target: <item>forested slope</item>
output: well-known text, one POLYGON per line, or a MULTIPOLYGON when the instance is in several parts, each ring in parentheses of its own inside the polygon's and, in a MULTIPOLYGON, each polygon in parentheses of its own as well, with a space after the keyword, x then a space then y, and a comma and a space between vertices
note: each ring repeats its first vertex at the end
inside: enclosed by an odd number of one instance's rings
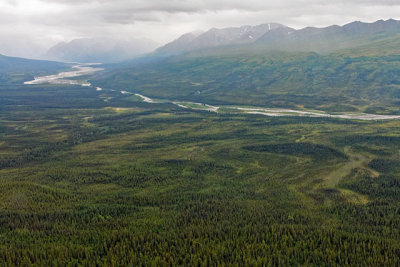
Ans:
POLYGON ((322 118, 274 117, 240 114, 226 114, 183 109, 173 105, 144 103, 128 95, 109 90, 97 91, 91 87, 37 85, 33 86, 0 86, 1 111, 0 123, 0 266, 51 265, 57 266, 74 265, 210 265, 218 264, 259 265, 354 265, 395 266, 399 264, 400 214, 398 203, 400 194, 399 173, 400 125, 398 120, 378 122, 322 118))
POLYGON ((396 41, 392 40, 393 44, 389 43, 377 43, 370 46, 364 46, 357 50, 344 50, 327 55, 321 55, 314 53, 296 53, 263 51, 259 49, 251 51, 233 48, 220 53, 215 51, 206 51, 165 59, 160 62, 149 63, 113 70, 100 76, 93 80, 95 84, 108 88, 121 88, 133 92, 138 92, 151 97, 196 101, 212 104, 230 104, 253 105, 272 107, 294 107, 303 106, 309 108, 331 111, 362 111, 372 113, 399 113, 400 91, 400 54, 395 54, 393 50, 396 41), (383 51, 379 49, 385 44, 383 51))
POLYGON ((61 70, 68 68, 70 64, 48 61, 36 60, 3 56, 0 53, 0 81, 3 85, 7 83, 8 84, 19 84, 24 81, 31 79, 36 75, 44 75, 50 73, 56 73, 61 70))

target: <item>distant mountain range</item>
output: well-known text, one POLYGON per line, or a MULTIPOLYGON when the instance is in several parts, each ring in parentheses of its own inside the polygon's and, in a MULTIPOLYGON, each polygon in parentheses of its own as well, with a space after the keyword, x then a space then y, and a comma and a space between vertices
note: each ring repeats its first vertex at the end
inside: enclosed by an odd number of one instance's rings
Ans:
POLYGON ((381 20, 371 23, 366 23, 357 21, 341 26, 334 25, 324 28, 308 27, 301 29, 296 29, 277 23, 268 23, 255 26, 244 26, 219 29, 213 28, 205 32, 186 33, 177 39, 160 47, 154 42, 148 39, 136 39, 118 40, 110 38, 85 38, 59 43, 47 50, 39 45, 23 42, 19 40, 9 41, 5 40, 0 46, 0 53, 7 55, 66 62, 90 62, 117 63, 138 58, 166 57, 200 51, 212 51, 216 53, 224 53, 225 48, 235 48, 251 50, 263 49, 262 50, 293 52, 313 52, 324 54, 339 50, 357 47, 367 43, 391 38, 400 34, 400 21, 391 19, 387 20, 381 20))
POLYGON ((158 54, 172 55, 190 51, 224 46, 246 44, 254 43, 267 33, 282 28, 286 28, 283 25, 274 23, 269 23, 256 26, 244 26, 235 28, 231 27, 232 28, 218 29, 214 28, 204 33, 200 34, 187 33, 176 40, 157 49, 155 53, 158 54))
POLYGON ((116 65, 91 80, 92 84, 104 88, 123 88, 128 92, 139 93, 152 98, 175 99, 179 100, 212 104, 245 105, 271 107, 297 108, 301 106, 313 109, 338 112, 349 111, 389 114, 400 114, 400 22, 395 20, 379 21, 372 23, 355 22, 342 26, 332 26, 325 28, 308 28, 297 30, 278 24, 267 24, 224 29, 213 29, 202 34, 187 34, 155 51, 146 63, 143 59, 116 65))
POLYGON ((62 42, 49 49, 43 57, 45 59, 69 62, 99 62, 106 63, 117 62, 131 59, 136 57, 153 51, 157 47, 156 43, 148 39, 132 40, 128 41, 111 39, 112 38, 85 38, 83 39, 75 39, 68 43, 62 42))
POLYGON ((303 29, 297 30, 280 24, 274 23, 263 24, 258 26, 244 26, 235 28, 213 29, 199 35, 189 33, 182 36, 176 40, 161 47, 155 51, 154 55, 167 55, 167 56, 207 49, 230 46, 246 46, 268 48, 272 50, 291 51, 298 51, 326 53, 341 49, 355 47, 361 45, 366 42, 392 37, 400 33, 400 21, 391 19, 386 21, 380 20, 373 23, 353 22, 340 27, 336 25, 323 28, 308 27, 303 29))

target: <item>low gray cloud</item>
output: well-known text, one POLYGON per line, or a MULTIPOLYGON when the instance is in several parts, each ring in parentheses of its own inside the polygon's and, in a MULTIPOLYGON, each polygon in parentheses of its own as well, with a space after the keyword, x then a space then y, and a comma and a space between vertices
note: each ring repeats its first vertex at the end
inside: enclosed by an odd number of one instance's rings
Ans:
MULTIPOLYGON (((327 26, 333 24, 341 25, 356 20, 371 22, 379 19, 400 18, 400 0, 339 0, 335 1, 327 0, 245 0, 147 0, 2 0, 0 6, 0 53, 6 53, 3 47, 11 47, 10 42, 17 43, 21 41, 34 43, 38 46, 48 47, 60 41, 68 41, 74 38, 108 36, 118 38, 149 38, 161 43, 169 41, 188 31, 203 30, 213 27, 221 28, 231 26, 252 25, 270 22, 276 22, 297 28, 308 26, 327 26)), ((13 55, 18 55, 17 49, 15 44, 13 55)))

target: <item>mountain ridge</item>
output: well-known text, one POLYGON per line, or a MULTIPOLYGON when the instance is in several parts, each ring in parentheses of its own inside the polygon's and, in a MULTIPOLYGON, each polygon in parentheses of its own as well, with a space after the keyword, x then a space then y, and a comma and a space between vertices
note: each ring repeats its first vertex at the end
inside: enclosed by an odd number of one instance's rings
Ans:
POLYGON ((251 43, 267 32, 280 27, 284 27, 284 25, 276 23, 267 23, 254 26, 246 25, 238 27, 232 27, 220 29, 212 28, 205 32, 197 36, 194 36, 187 33, 175 40, 157 49, 154 54, 162 54, 171 55, 178 54, 182 52, 186 52, 234 44, 246 44, 251 43), (172 47, 180 47, 181 51, 175 49, 171 50, 172 47), (192 38, 184 38, 189 34, 192 38))
POLYGON ((206 49, 229 46, 238 46, 253 45, 264 46, 274 50, 315 52, 322 53, 328 53, 336 50, 354 47, 375 38, 386 38, 398 33, 400 33, 400 21, 390 19, 388 20, 380 20, 370 23, 355 21, 342 26, 334 25, 320 28, 316 27, 307 27, 300 29, 296 29, 277 23, 269 23, 253 26, 232 27, 220 29, 213 28, 196 37, 188 38, 183 38, 186 34, 171 42, 157 49, 152 55, 170 56, 206 49))
MULTIPOLYGON (((255 106, 295 108, 299 105, 312 109, 339 112, 348 110, 368 113, 381 112, 389 114, 400 114, 399 69, 400 52, 398 48, 400 43, 399 21, 389 20, 368 24, 356 22, 346 26, 332 26, 321 29, 309 27, 301 30, 311 36, 318 36, 309 39, 321 41, 314 46, 297 47, 297 51, 289 51, 290 46, 277 48, 270 44, 276 40, 269 35, 272 40, 268 45, 258 43, 233 46, 222 46, 192 51, 139 64, 126 64, 117 66, 95 78, 92 83, 103 88, 111 88, 118 87, 130 92, 138 93, 154 98, 171 98, 183 101, 201 102, 213 105, 248 105, 255 106), (323 46, 330 42, 334 42, 335 49, 328 53, 320 53, 324 48, 327 52, 329 47, 323 46), (345 34, 346 38, 340 38, 339 34, 333 35, 328 39, 330 33, 338 33, 345 34), (360 38, 353 33, 363 31, 360 38)), ((288 27, 279 27, 269 33, 295 41, 288 27)))

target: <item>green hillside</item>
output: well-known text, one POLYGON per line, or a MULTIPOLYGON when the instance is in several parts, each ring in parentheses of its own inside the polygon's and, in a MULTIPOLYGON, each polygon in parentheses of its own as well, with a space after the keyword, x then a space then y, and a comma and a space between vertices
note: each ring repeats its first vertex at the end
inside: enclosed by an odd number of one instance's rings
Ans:
POLYGON ((70 66, 70 64, 48 61, 36 60, 3 56, 0 53, 0 82, 3 84, 19 84, 25 82, 23 81, 32 80, 34 76, 47 75, 45 74, 56 73, 61 70, 66 69, 70 66))
POLYGON ((394 35, 381 40, 377 40, 370 42, 365 43, 356 47, 356 48, 349 49, 336 51, 333 55, 343 55, 351 57, 359 57, 366 56, 371 57, 390 56, 399 55, 400 53, 399 49, 400 41, 400 35, 394 35))
POLYGON ((206 50, 169 58, 154 58, 110 66, 94 75, 75 78, 90 80, 94 86, 58 85, 54 84, 24 85, 23 80, 35 75, 53 73, 66 67, 62 64, 3 58, 0 87, 0 266, 400 266, 400 117, 369 120, 347 118, 292 116, 284 112, 278 117, 242 112, 225 106, 218 109, 209 105, 224 105, 292 108, 300 112, 305 109, 390 114, 400 114, 400 54, 396 51, 397 39, 393 37, 382 41, 372 41, 357 48, 346 49, 323 55, 312 52, 273 52, 260 47, 248 46, 206 50), (152 103, 147 97, 159 99, 152 103))
POLYGON ((303 107, 331 111, 361 111, 373 113, 399 113, 400 93, 400 54, 394 51, 397 38, 386 42, 375 43, 352 50, 344 50, 327 55, 321 55, 314 53, 271 52, 260 49, 251 50, 240 48, 225 49, 223 53, 218 52, 222 50, 210 50, 167 59, 159 62, 138 65, 114 70, 96 78, 92 81, 101 87, 112 88, 119 88, 153 97, 183 100, 198 101, 210 104, 230 104, 253 105, 271 107, 303 107))

